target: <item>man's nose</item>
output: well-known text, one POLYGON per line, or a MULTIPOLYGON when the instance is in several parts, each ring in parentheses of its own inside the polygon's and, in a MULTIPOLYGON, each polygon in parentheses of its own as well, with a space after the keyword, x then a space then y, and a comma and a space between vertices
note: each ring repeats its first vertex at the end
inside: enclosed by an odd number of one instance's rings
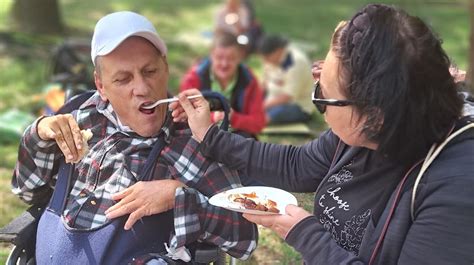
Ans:
POLYGON ((151 92, 151 88, 150 84, 148 84, 147 80, 141 75, 137 75, 137 76, 134 81, 133 88, 133 92, 135 96, 149 96, 151 92))
POLYGON ((222 67, 226 67, 230 64, 229 60, 223 60, 222 59, 221 64, 222 67))

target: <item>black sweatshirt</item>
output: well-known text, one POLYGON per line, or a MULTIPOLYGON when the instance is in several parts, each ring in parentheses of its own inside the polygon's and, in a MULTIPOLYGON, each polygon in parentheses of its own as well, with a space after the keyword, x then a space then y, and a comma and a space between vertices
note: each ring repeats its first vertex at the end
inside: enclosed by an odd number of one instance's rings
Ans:
MULTIPOLYGON (((306 264, 368 264, 368 263, 394 200, 394 190, 407 171, 406 167, 397 166, 396 162, 379 156, 373 151, 364 148, 348 146, 341 142, 338 149, 339 138, 329 130, 316 139, 300 147, 279 145, 259 142, 220 130, 214 125, 208 132, 201 146, 204 154, 232 168, 238 169, 270 186, 281 188, 293 192, 313 192, 317 190, 315 198, 315 215, 309 217, 296 224, 286 237, 286 242, 302 254, 306 264)), ((424 174, 418 189, 415 204, 415 221, 411 221, 410 214, 411 192, 419 167, 414 170, 403 187, 400 197, 383 242, 377 254, 376 264, 474 264, 474 130, 470 129, 453 140, 443 151, 424 174)))

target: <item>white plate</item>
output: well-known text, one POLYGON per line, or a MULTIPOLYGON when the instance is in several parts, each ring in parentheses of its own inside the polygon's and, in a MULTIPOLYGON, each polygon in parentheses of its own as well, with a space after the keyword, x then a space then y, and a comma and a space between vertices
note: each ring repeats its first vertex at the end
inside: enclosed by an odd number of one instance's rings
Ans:
POLYGON ((267 215, 278 214, 278 213, 269 212, 256 210, 246 209, 239 203, 233 202, 228 199, 229 195, 233 194, 244 193, 250 193, 255 192, 259 199, 269 199, 276 202, 279 210, 280 214, 285 213, 285 209, 286 205, 290 204, 297 205, 297 201, 295 197, 290 193, 283 190, 271 187, 257 186, 247 186, 233 189, 222 192, 215 195, 210 198, 209 203, 216 206, 226 208, 226 209, 238 212, 263 215, 267 215))

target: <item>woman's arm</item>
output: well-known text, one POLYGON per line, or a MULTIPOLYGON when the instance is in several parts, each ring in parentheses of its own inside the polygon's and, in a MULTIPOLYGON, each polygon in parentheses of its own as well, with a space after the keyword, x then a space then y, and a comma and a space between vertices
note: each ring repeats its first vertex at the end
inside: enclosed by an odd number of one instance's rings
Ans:
POLYGON ((310 192, 314 191, 321 180, 326 174, 331 163, 337 144, 338 139, 329 131, 322 134, 319 138, 308 143, 300 147, 272 144, 255 141, 251 139, 247 139, 237 135, 220 130, 216 126, 212 126, 208 131, 201 145, 203 154, 232 168, 240 171, 249 176, 257 179, 269 185, 282 188, 286 190, 297 192, 310 192))

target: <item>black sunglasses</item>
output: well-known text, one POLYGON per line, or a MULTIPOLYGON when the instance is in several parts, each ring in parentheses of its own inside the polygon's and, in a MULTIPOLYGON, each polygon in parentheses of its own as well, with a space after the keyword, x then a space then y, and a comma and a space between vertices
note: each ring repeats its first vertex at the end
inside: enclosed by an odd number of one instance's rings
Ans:
POLYGON ((312 94, 312 101, 315 106, 322 115, 326 112, 326 107, 327 105, 336 106, 344 106, 353 105, 354 103, 353 101, 347 100, 328 99, 324 99, 322 96, 319 80, 315 82, 314 92, 312 94))

